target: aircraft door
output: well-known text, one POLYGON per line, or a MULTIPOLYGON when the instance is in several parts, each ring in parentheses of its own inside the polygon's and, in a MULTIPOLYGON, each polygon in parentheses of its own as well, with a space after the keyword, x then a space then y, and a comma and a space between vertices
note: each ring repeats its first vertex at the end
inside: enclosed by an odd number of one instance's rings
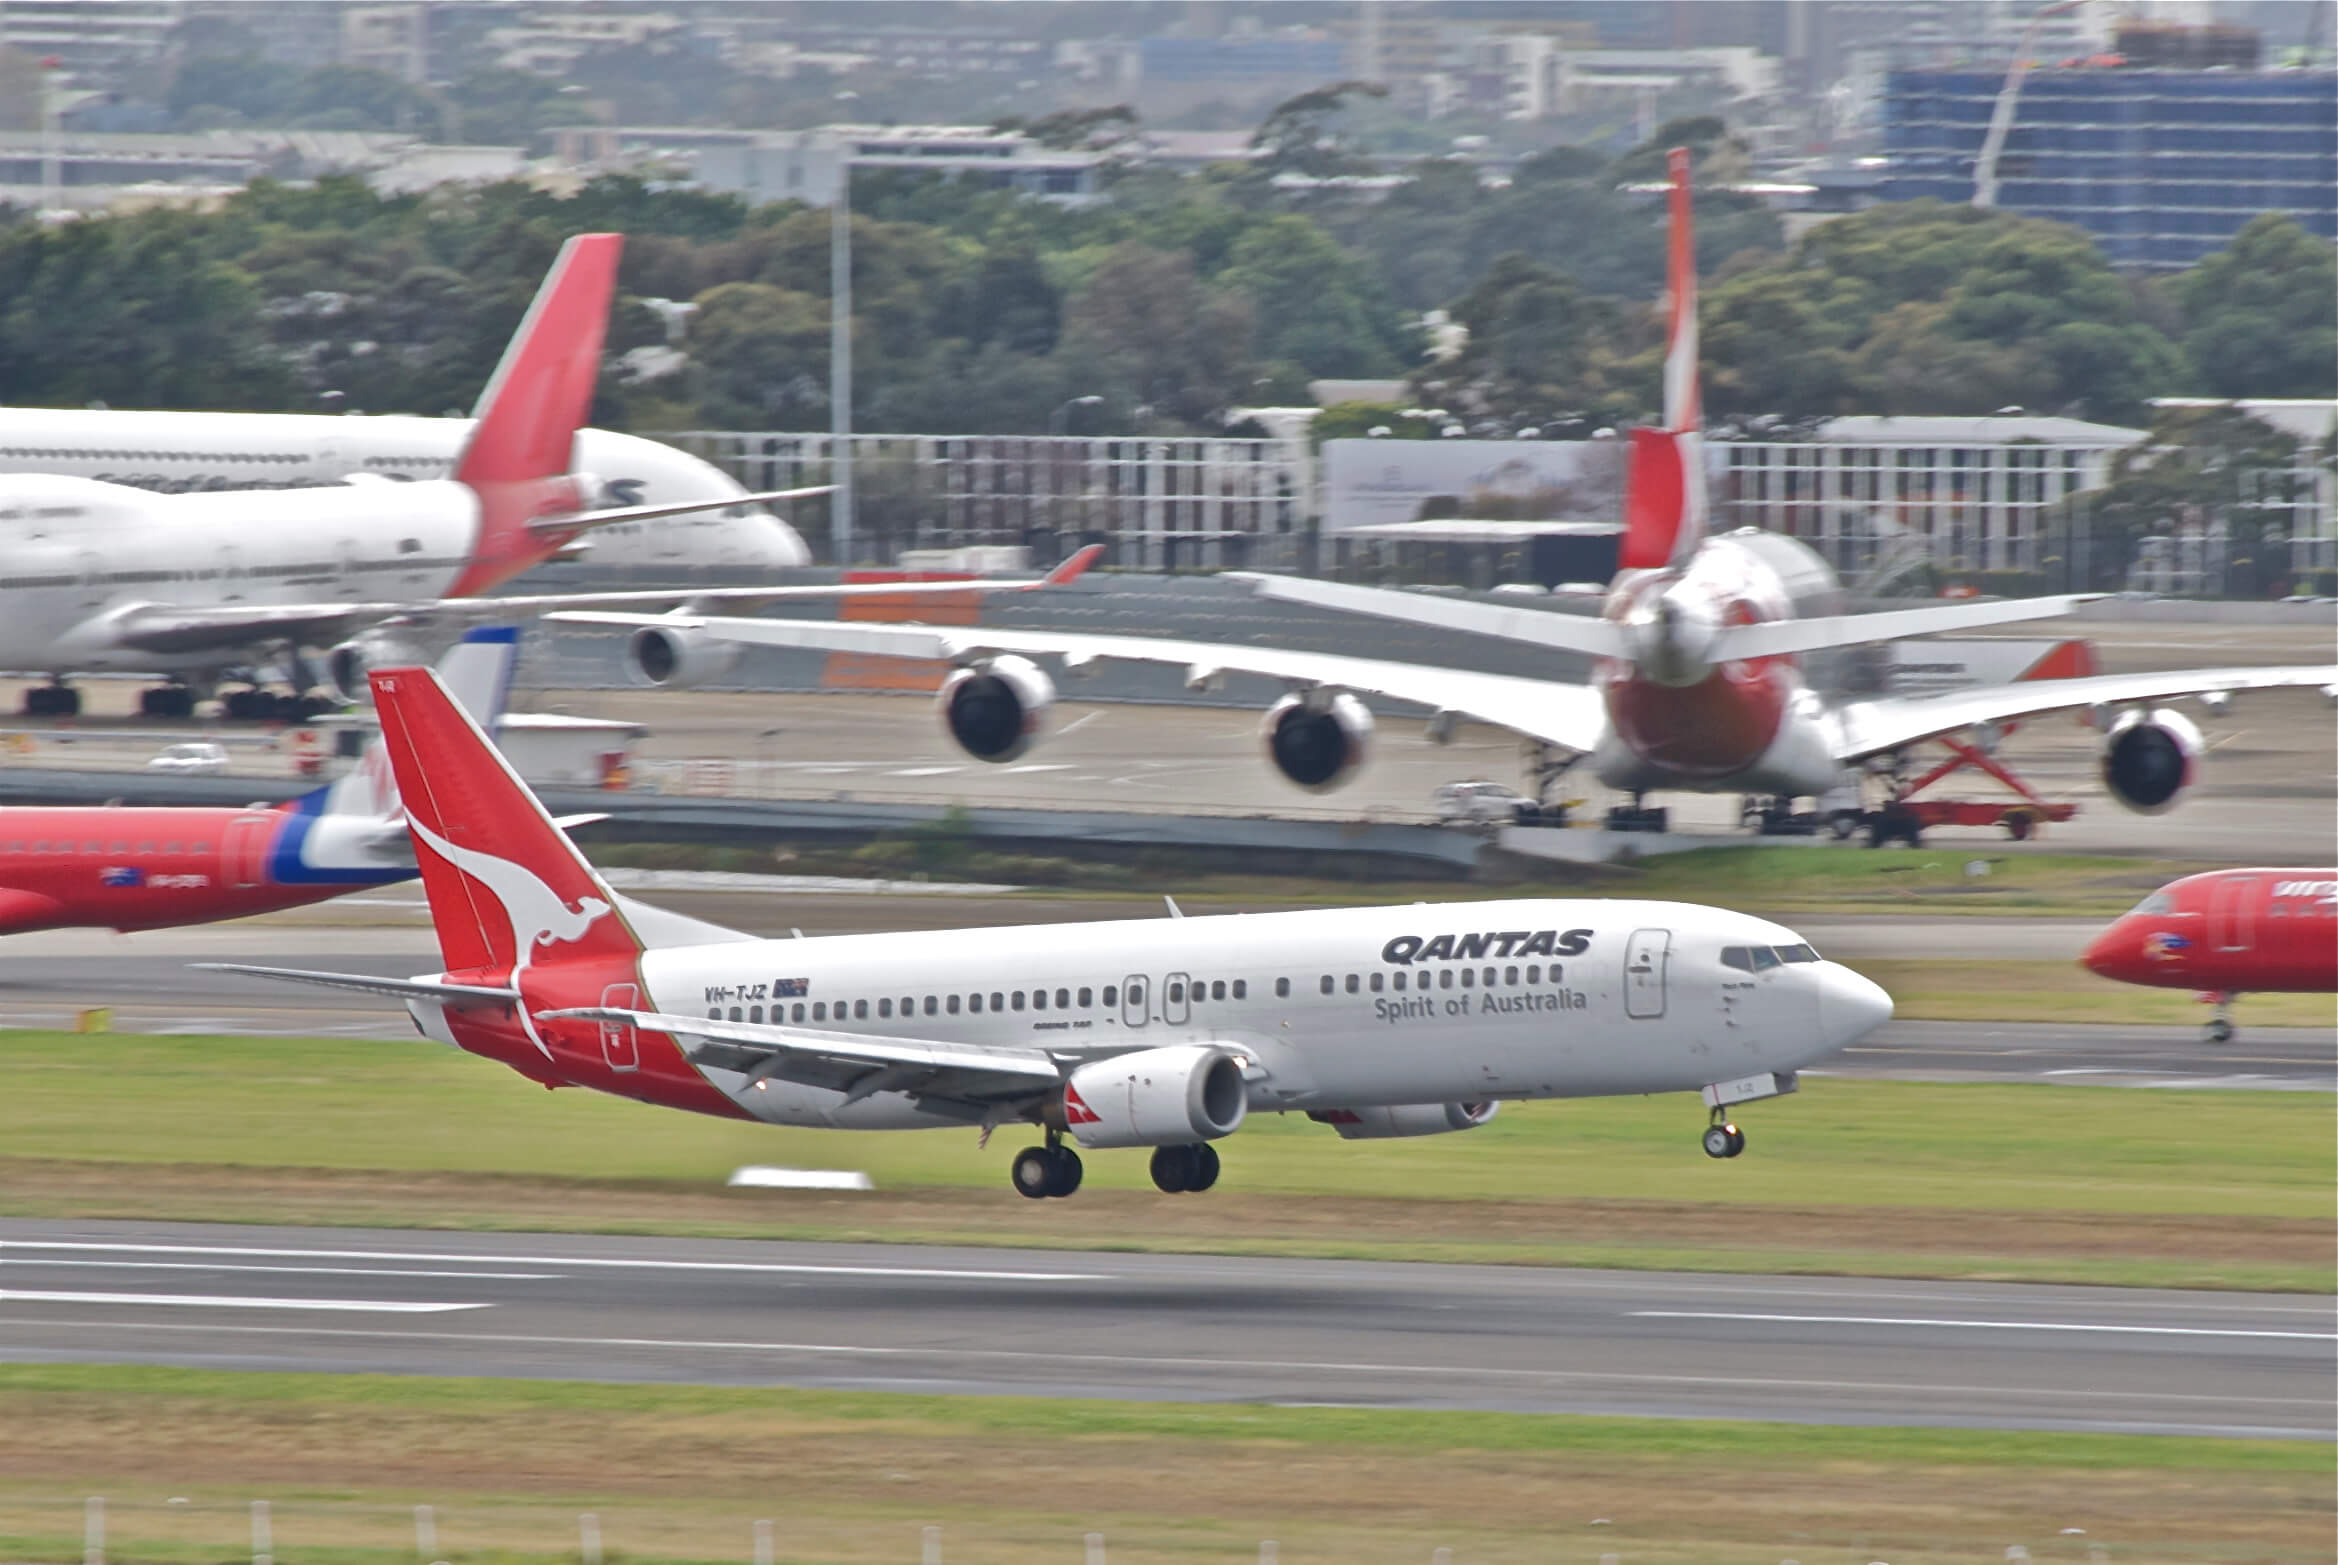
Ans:
POLYGON ((1131 974, 1122 981, 1122 1019, 1125 1026, 1144 1027, 1149 1019, 1147 1000, 1147 979, 1142 975, 1131 974))
POLYGON ((2227 951, 2246 950, 2253 946, 2255 917, 2259 899, 2260 878, 2253 875, 2229 875, 2218 880, 2212 888, 2211 919, 2211 943, 2216 949, 2227 951))
POLYGON ((226 883, 239 890, 268 884, 267 862, 272 838, 283 817, 269 813, 239 815, 229 822, 222 842, 221 865, 226 883))
POLYGON ((1625 964, 1625 1007, 1627 1016, 1636 1019, 1662 1019, 1666 1009, 1666 979, 1670 933, 1663 929, 1634 930, 1627 941, 1625 964))
MULTIPOLYGON (((629 1072, 639 1069, 637 1030, 631 1021, 604 1020, 600 1025, 601 1046, 605 1062, 613 1072, 629 1072)), ((638 1010, 640 997, 638 985, 628 983, 606 986, 602 993, 600 1005, 608 1009, 638 1010)))
POLYGON ((1178 972, 1167 975, 1163 995, 1162 1016, 1164 1021, 1172 1025, 1185 1025, 1190 1019, 1189 991, 1192 985, 1187 974, 1178 972))

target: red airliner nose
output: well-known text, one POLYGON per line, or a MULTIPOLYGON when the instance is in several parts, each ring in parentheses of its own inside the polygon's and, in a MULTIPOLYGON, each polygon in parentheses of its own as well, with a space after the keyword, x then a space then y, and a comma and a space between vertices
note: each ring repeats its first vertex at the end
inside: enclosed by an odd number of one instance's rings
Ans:
POLYGON ((2079 960, 2081 965, 2098 976, 2122 982, 2138 982, 2145 964, 2142 955, 2143 932, 2127 918, 2120 918, 2102 931, 2084 950, 2079 960))

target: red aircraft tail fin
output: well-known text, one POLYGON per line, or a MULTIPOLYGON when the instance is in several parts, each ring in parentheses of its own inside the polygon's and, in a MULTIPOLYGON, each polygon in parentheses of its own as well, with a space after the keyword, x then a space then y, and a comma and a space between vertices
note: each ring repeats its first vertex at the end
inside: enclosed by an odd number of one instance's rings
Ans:
POLYGON ((487 970, 500 974, 575 958, 632 957, 642 948, 618 909, 618 899, 571 844, 483 732, 428 668, 377 670, 370 676, 383 736, 403 799, 421 873, 448 972, 487 970))
POLYGON ((1663 374, 1663 428, 1633 430, 1626 484, 1625 533, 1620 562, 1625 569, 1656 569, 1683 563, 1704 540, 1708 507, 1701 441, 1701 392, 1698 371, 1699 341, 1689 151, 1677 147, 1668 153, 1670 225, 1667 272, 1668 328, 1663 374))
POLYGON ((479 492, 481 528, 470 567, 448 591, 457 597, 483 592, 539 562, 568 539, 532 535, 528 524, 540 517, 586 510, 587 498, 569 478, 575 432, 589 417, 623 242, 621 234, 582 234, 566 241, 479 400, 472 430, 449 476, 479 492))

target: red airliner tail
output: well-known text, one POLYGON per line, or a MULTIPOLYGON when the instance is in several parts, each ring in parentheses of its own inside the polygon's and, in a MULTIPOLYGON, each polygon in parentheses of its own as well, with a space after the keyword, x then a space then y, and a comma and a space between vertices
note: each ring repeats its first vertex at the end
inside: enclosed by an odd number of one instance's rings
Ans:
POLYGON ((505 759, 430 669, 377 670, 370 676, 383 735, 415 843, 416 855, 448 972, 490 971, 501 975, 569 959, 636 955, 642 947, 618 910, 618 899, 571 844, 505 759))
POLYGON ((1668 331, 1663 373, 1663 428, 1632 430, 1626 481, 1625 532, 1619 564, 1626 569, 1659 569, 1683 563, 1704 540, 1709 506, 1701 445, 1701 393, 1698 371, 1699 339, 1689 151, 1677 147, 1669 152, 1669 228, 1667 277, 1668 331))
POLYGON ((456 597, 483 592, 539 562, 566 540, 531 531, 530 523, 544 517, 583 512, 590 500, 569 477, 575 432, 589 417, 623 241, 620 234, 583 234, 566 241, 478 402, 474 426, 450 475, 479 493, 481 528, 470 566, 449 590, 456 597))

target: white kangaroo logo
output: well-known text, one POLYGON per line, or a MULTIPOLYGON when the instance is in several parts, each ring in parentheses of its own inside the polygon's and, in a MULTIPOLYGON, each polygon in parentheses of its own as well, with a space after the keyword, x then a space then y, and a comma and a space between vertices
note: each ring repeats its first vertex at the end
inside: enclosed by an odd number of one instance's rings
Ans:
MULTIPOLYGON (((582 939, 592 925, 612 911, 611 904, 595 896, 582 897, 574 910, 542 879, 518 863, 473 850, 456 846, 409 816, 410 829, 444 859, 488 888, 509 920, 515 953, 510 981, 516 988, 537 944, 570 943, 582 939)), ((518 1008, 524 1031, 549 1060, 553 1054, 537 1033, 524 1004, 518 1008)))

